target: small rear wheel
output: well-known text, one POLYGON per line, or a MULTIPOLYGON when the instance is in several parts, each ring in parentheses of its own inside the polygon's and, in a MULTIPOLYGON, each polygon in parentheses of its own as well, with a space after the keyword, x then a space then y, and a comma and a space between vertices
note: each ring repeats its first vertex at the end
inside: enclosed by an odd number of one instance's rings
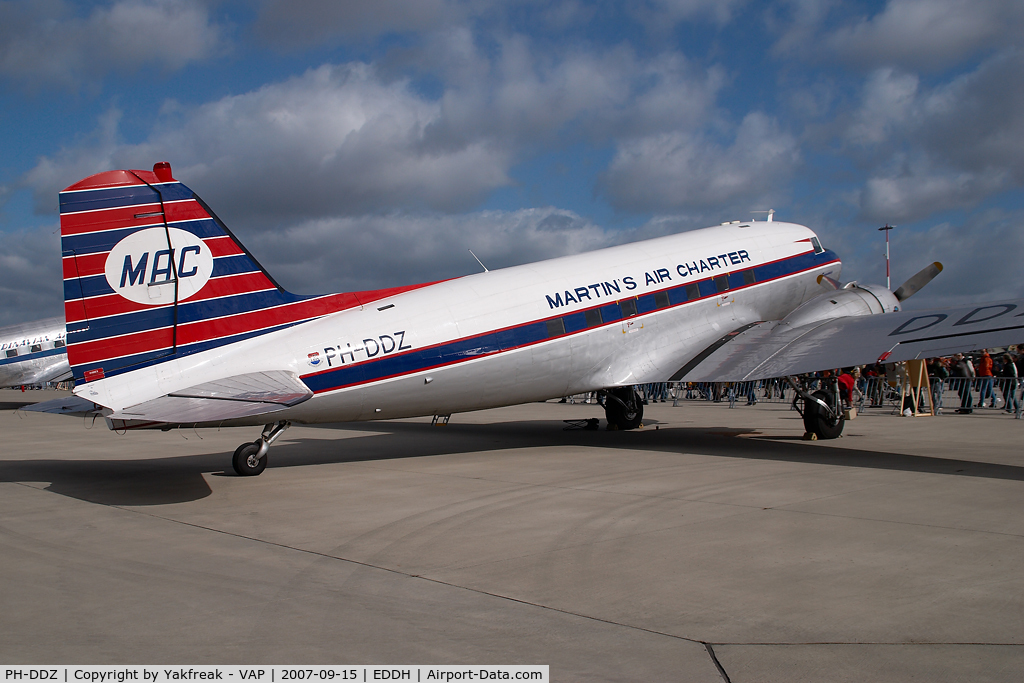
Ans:
POLYGON ((842 433, 845 421, 843 413, 840 407, 836 405, 837 398, 833 392, 820 390, 813 393, 813 397, 821 400, 829 407, 829 411, 825 411, 817 402, 805 400, 803 418, 806 431, 815 434, 820 439, 834 439, 839 437, 842 433))
POLYGON ((234 453, 232 462, 233 468, 238 475, 243 476, 255 476, 261 474, 265 469, 267 462, 267 455, 265 454, 260 458, 256 457, 260 449, 260 441, 250 443, 246 443, 239 446, 234 453))
POLYGON ((621 430, 629 430, 638 428, 642 422, 643 412, 642 401, 633 387, 620 387, 609 391, 605 400, 606 418, 610 425, 614 425, 621 430))

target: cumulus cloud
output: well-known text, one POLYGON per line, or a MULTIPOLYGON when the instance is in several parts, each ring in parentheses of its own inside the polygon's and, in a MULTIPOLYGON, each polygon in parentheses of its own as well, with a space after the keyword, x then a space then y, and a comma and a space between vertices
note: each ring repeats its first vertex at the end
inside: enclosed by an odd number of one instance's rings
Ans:
POLYGON ((400 214, 318 219, 295 224, 284 230, 247 235, 237 230, 238 236, 282 285, 297 292, 312 293, 380 288, 448 278, 479 272, 479 267, 469 252, 470 248, 490 270, 609 246, 627 235, 605 230, 570 211, 548 207, 513 211, 488 211, 452 216, 436 214, 400 214))
POLYGON ((47 84, 73 87, 99 80, 109 71, 134 72, 146 66, 154 66, 167 71, 179 69, 189 63, 208 58, 224 47, 221 29, 212 22, 204 5, 194 0, 122 0, 94 7, 87 16, 80 16, 74 5, 60 0, 34 1, 6 0, 0 3, 0 74, 34 89, 47 84))
POLYGON ((500 52, 485 70, 468 66, 489 63, 476 47, 464 41, 454 41, 458 48, 449 61, 465 78, 458 87, 448 89, 440 100, 445 115, 433 131, 441 140, 486 136, 528 145, 559 140, 564 144, 582 140, 603 142, 610 138, 700 126, 706 119, 726 79, 720 68, 697 69, 678 53, 665 53, 641 60, 629 46, 620 46, 601 52, 571 48, 554 55, 536 50, 532 41, 520 35, 503 40, 500 52))
POLYGON ((259 37, 271 44, 290 47, 315 45, 340 38, 359 37, 365 39, 383 34, 430 30, 466 15, 466 3, 455 0, 377 0, 373 2, 362 2, 358 0, 267 0, 261 4, 254 29, 259 37))
POLYGON ((480 201, 490 190, 508 183, 509 151, 486 139, 437 142, 428 133, 441 115, 441 106, 412 93, 407 81, 383 83, 369 66, 357 63, 344 66, 322 66, 303 75, 241 95, 231 96, 176 114, 172 109, 143 143, 127 144, 119 141, 115 132, 105 131, 96 145, 70 149, 52 158, 43 158, 25 178, 43 206, 51 206, 54 192, 85 175, 111 168, 150 168, 155 160, 171 160, 175 173, 211 201, 265 225, 285 215, 291 220, 327 215, 351 215, 384 208, 421 207, 443 210, 462 210, 480 201))
MULTIPOLYGON (((309 218, 409 209, 461 212, 481 203, 494 189, 511 184, 508 168, 534 150, 549 144, 568 145, 583 141, 605 144, 620 136, 648 135, 705 125, 725 78, 720 69, 695 70, 680 54, 666 53, 642 61, 626 47, 599 54, 573 49, 558 57, 536 55, 527 39, 511 38, 484 68, 458 70, 462 79, 435 99, 420 94, 407 78, 388 79, 374 66, 361 63, 323 66, 293 78, 195 107, 180 107, 171 102, 144 141, 128 144, 119 137, 116 110, 102 123, 94 141, 41 159, 25 177, 41 208, 52 208, 55 192, 84 176, 111 168, 149 168, 155 160, 169 159, 177 175, 202 190, 204 196, 266 225, 309 218)), ((478 51, 466 34, 456 30, 451 59, 458 63, 472 62, 478 51)))
POLYGON ((32 230, 9 231, 3 233, 3 248, 0 252, 0 298, 4 303, 0 308, 0 326, 63 315, 63 293, 61 268, 59 227, 55 224, 32 230))
POLYGON ((646 0, 629 4, 629 10, 650 28, 659 31, 663 31, 684 21, 709 20, 721 25, 728 23, 742 5, 746 4, 746 0, 646 0))
POLYGON ((887 140, 895 128, 907 122, 914 113, 917 102, 919 80, 916 75, 899 73, 890 68, 884 68, 870 74, 863 88, 861 105, 855 114, 846 134, 847 141, 860 146, 876 145, 887 140))
POLYGON ((1024 54, 1012 52, 990 58, 975 70, 932 88, 921 88, 917 76, 897 74, 886 67, 869 76, 860 107, 846 131, 843 139, 855 148, 867 147, 877 159, 862 192, 862 212, 865 217, 890 221, 918 219, 943 209, 974 206, 985 198, 1024 183, 1024 54))
POLYGON ((755 202, 781 185, 799 163, 800 155, 796 139, 781 129, 775 120, 760 112, 752 112, 745 117, 735 131, 731 144, 723 144, 702 133, 668 132, 622 142, 602 181, 603 191, 617 208, 629 210, 655 209, 665 211, 725 204, 741 199, 755 202))
POLYGON ((1021 46, 1024 27, 1024 5, 1015 0, 890 0, 881 12, 871 17, 863 17, 853 23, 840 27, 825 37, 823 43, 844 60, 865 67, 888 65, 911 69, 933 70, 949 67, 979 53, 1013 45, 1021 46))
POLYGON ((865 219, 891 222, 919 219, 948 209, 969 207, 978 203, 980 199, 1008 187, 1006 174, 995 170, 974 173, 932 169, 923 161, 918 164, 909 164, 903 174, 869 178, 866 182, 862 193, 861 212, 865 219))

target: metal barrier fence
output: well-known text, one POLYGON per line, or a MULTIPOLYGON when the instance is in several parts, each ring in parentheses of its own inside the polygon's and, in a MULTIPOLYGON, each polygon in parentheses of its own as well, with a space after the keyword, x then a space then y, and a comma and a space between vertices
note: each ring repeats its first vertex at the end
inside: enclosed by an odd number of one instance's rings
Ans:
MULTIPOLYGON (((670 402, 674 405, 689 401, 727 402, 733 405, 752 405, 760 402, 792 403, 795 392, 783 377, 739 383, 711 382, 689 383, 657 383, 637 385, 637 389, 645 402, 670 402)), ((932 379, 927 398, 938 412, 949 411, 963 407, 972 409, 1003 410, 1020 415, 1024 400, 1024 379, 1010 378, 961 378, 951 377, 944 380, 932 379)), ((891 381, 884 377, 860 377, 857 383, 852 403, 861 412, 872 409, 900 413, 904 407, 904 391, 900 383, 891 381)), ((597 403, 596 392, 568 396, 563 401, 571 403, 597 403)), ((816 384, 819 380, 811 380, 810 391, 819 388, 816 384)))

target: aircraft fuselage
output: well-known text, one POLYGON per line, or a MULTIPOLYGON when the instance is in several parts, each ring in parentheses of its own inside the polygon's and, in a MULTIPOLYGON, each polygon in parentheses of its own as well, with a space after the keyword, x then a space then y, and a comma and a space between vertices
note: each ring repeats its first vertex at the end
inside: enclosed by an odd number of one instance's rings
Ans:
POLYGON ((467 276, 416 289, 233 344, 231 355, 215 348, 135 371, 132 383, 101 380, 80 386, 75 393, 117 410, 217 377, 283 369, 298 374, 315 396, 297 406, 265 415, 221 422, 236 425, 282 420, 307 423, 381 419, 453 413, 540 400, 604 388, 667 380, 710 343, 749 322, 780 319, 805 300, 823 293, 816 280, 824 272, 836 279, 841 265, 834 253, 820 248, 812 230, 794 224, 761 221, 728 224, 562 258, 467 276))

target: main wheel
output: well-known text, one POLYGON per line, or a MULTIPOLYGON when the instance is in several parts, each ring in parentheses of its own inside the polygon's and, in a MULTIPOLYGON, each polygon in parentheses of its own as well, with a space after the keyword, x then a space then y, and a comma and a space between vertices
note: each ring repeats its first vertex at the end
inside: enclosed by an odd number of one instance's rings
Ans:
POLYGON ((835 439, 841 435, 844 427, 844 417, 841 409, 835 405, 836 397, 832 392, 818 390, 811 395, 825 402, 837 417, 831 416, 818 404, 812 401, 805 401, 803 418, 806 431, 816 434, 819 439, 835 439))
POLYGON ((260 447, 260 441, 250 443, 246 443, 239 446, 234 453, 232 462, 233 468, 239 476, 255 476, 261 474, 265 469, 267 462, 267 455, 257 459, 256 455, 259 451, 260 447))
POLYGON ((631 387, 621 387, 610 390, 605 402, 606 418, 609 423, 622 430, 630 430, 639 427, 642 421, 643 411, 642 401, 636 391, 631 387))

